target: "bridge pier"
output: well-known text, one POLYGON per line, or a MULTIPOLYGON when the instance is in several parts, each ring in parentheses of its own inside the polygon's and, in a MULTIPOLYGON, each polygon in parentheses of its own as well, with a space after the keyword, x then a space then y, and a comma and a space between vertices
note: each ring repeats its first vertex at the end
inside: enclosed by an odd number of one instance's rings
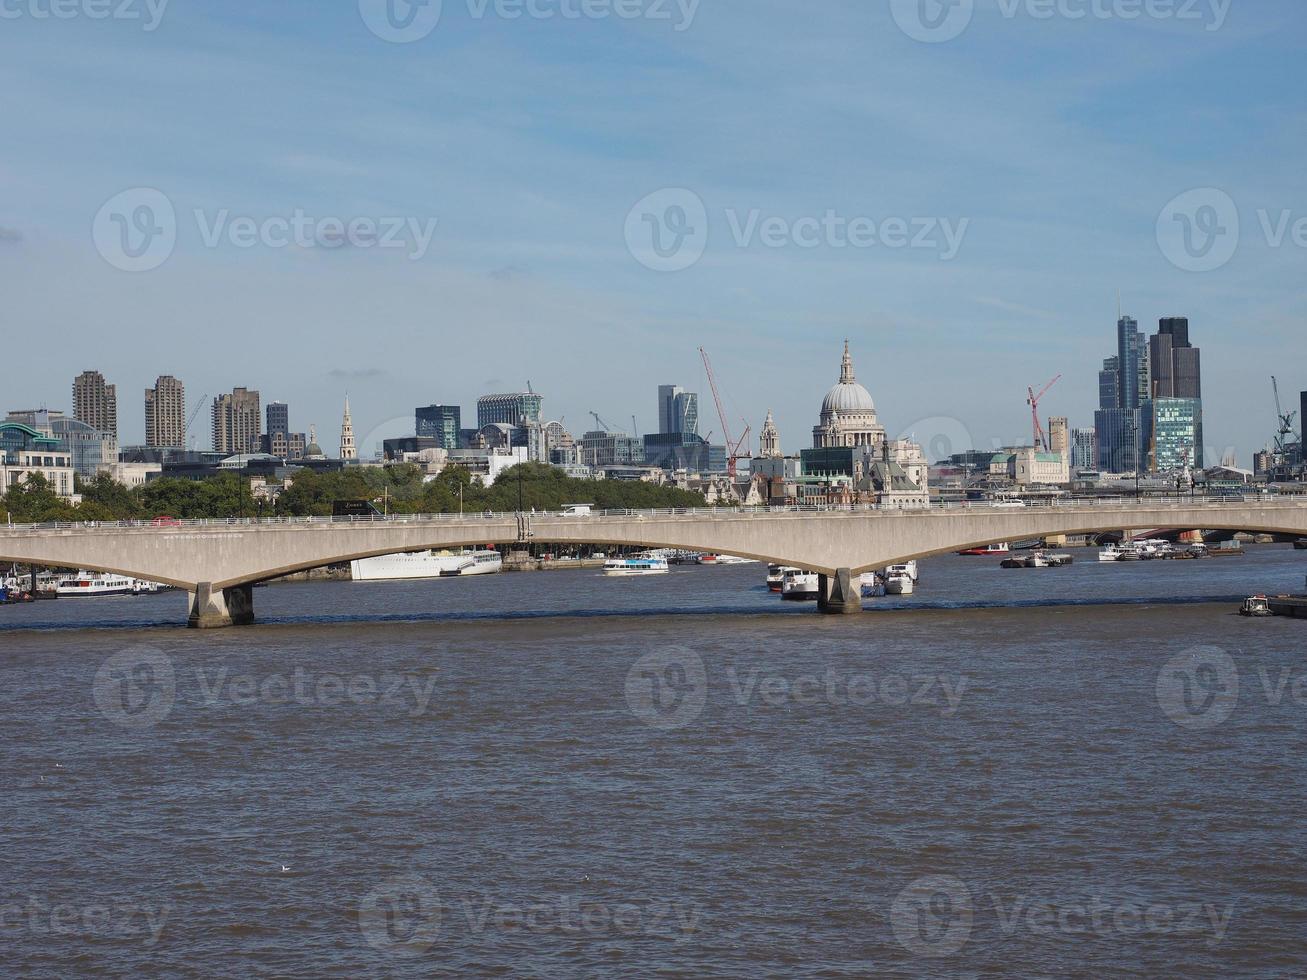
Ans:
POLYGON ((850 568, 840 568, 834 576, 819 574, 819 588, 818 607, 822 613, 834 615, 853 615, 862 613, 861 591, 858 584, 854 582, 850 568))
POLYGON ((188 624, 189 628, 210 629, 250 625, 254 624, 252 585, 247 584, 224 589, 214 589, 210 583, 200 583, 195 592, 188 593, 190 608, 188 624))

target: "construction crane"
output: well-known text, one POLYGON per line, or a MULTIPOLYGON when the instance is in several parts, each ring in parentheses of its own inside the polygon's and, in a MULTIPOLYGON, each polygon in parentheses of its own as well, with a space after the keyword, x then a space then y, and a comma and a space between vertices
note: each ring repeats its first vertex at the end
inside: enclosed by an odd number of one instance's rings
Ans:
POLYGON ((729 425, 707 349, 700 347, 699 351, 702 357, 707 377, 712 393, 719 418, 723 428, 723 434, 728 456, 728 473, 732 478, 736 477, 738 460, 742 455, 741 449, 748 443, 752 428, 747 424, 739 442, 732 441, 729 425))
POLYGON ((1051 381, 1037 394, 1032 387, 1028 387, 1028 396, 1027 403, 1030 407, 1032 412, 1034 446, 1036 450, 1042 449, 1047 451, 1049 447, 1044 428, 1040 420, 1038 408, 1040 402, 1047 392, 1064 376, 1060 374, 1051 381))
POLYGON ((593 417, 602 430, 607 433, 612 433, 615 431, 597 412, 591 411, 589 414, 593 417))
POLYGON ((1278 379, 1272 375, 1272 381, 1276 407, 1278 428, 1275 447, 1275 451, 1282 463, 1287 455, 1293 434, 1293 426, 1297 413, 1293 412, 1285 414, 1282 407, 1278 386, 1278 379))
POLYGON ((183 438, 183 445, 188 444, 189 436, 190 431, 199 413, 209 397, 206 393, 198 399, 192 412, 188 420, 185 432, 183 438))

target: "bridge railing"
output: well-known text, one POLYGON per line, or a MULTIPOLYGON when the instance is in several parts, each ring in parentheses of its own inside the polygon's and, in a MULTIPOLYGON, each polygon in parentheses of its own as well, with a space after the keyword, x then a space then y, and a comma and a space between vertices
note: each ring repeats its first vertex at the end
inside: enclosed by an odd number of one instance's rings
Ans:
POLYGON ((793 505, 779 506, 596 510, 585 513, 548 511, 516 512, 484 512, 477 514, 404 514, 349 516, 180 519, 166 518, 104 522, 50 522, 35 524, 9 524, 4 531, 36 533, 54 531, 116 529, 172 530, 181 529, 214 529, 238 527, 392 525, 494 521, 515 521, 524 516, 534 519, 567 520, 618 519, 802 513, 806 514, 879 512, 909 515, 949 512, 1011 513, 1018 510, 1131 509, 1145 510, 1218 508, 1251 505, 1272 509, 1300 509, 1307 506, 1303 498, 1282 499, 1267 495, 1203 495, 1175 494, 1133 498, 1092 497, 1028 500, 1018 504, 987 501, 958 501, 936 502, 924 507, 866 504, 793 505))

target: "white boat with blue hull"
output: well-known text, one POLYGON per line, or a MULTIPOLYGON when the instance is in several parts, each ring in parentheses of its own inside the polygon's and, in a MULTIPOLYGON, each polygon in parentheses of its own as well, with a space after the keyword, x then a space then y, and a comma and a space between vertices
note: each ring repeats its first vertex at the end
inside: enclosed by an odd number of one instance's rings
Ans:
POLYGON ((603 574, 607 576, 635 576, 669 574, 669 568, 668 561, 665 557, 642 556, 638 557, 609 559, 605 564, 603 574))

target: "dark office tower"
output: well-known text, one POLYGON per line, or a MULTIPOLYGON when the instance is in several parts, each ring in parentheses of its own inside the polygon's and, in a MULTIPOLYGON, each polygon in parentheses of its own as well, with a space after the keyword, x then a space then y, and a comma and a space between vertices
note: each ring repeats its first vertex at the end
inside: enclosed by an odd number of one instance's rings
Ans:
POLYGON ((1147 359, 1144 335, 1138 331, 1138 323, 1134 318, 1122 316, 1118 322, 1118 367, 1120 382, 1118 397, 1118 408, 1135 409, 1148 396, 1149 386, 1147 378, 1147 359))
POLYGON ((289 436, 289 409, 288 404, 279 402, 270 402, 266 407, 266 431, 269 436, 278 435, 289 436))
POLYGON ((1204 465, 1200 350, 1190 344, 1188 318, 1174 317, 1160 320, 1158 333, 1149 340, 1149 358, 1152 377, 1150 396, 1144 407, 1145 447, 1154 472, 1169 472, 1183 467, 1200 468, 1204 465))
POLYGON ((1104 360, 1103 370, 1099 373, 1100 410, 1106 410, 1119 408, 1120 395, 1119 395, 1120 383, 1119 360, 1115 356, 1104 360))
POLYGON ((460 449, 461 407, 448 405, 432 405, 417 408, 415 412, 415 436, 437 439, 440 448, 448 450, 460 449))
POLYGON ((1173 347, 1178 348, 1186 348, 1190 346, 1189 339, 1189 320, 1185 317, 1170 317, 1161 319, 1159 325, 1159 333, 1172 337, 1173 347))

